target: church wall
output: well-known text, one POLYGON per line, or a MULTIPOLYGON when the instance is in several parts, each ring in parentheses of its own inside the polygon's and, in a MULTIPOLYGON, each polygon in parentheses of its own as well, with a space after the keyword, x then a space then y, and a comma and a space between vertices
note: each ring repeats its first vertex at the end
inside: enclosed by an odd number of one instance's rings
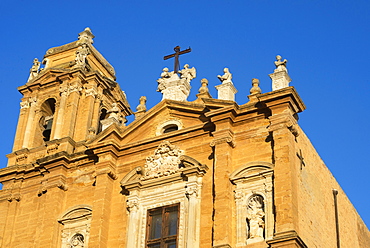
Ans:
POLYGON ((339 223, 340 241, 341 247, 367 247, 370 242, 370 234, 362 220, 337 182, 319 156, 305 134, 300 131, 301 135, 298 138, 299 147, 303 153, 305 164, 297 177, 298 183, 298 192, 299 202, 298 206, 299 232, 300 236, 309 247, 336 247, 336 234, 335 215, 333 189, 338 189, 338 201, 339 223))

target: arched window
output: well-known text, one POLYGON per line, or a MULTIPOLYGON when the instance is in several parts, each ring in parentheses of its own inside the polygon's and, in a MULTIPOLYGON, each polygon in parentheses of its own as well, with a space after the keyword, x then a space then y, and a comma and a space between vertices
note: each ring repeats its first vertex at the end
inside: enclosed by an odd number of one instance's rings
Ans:
POLYGON ((102 130, 102 125, 101 121, 107 118, 107 110, 103 108, 102 110, 101 108, 99 119, 97 134, 101 132, 102 130))
POLYGON ((55 99, 51 98, 50 98, 44 102, 41 107, 42 116, 40 120, 40 124, 42 128, 42 133, 43 139, 44 141, 48 141, 50 140, 53 122, 53 120, 55 112, 55 103, 56 103, 55 99))

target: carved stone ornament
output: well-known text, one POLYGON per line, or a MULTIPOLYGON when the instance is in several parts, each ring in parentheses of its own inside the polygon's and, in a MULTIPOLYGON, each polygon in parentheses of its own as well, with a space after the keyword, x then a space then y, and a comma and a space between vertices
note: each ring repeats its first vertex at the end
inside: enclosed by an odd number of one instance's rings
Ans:
POLYGON ((185 79, 187 83, 191 83, 189 82, 196 77, 196 69, 194 67, 190 68, 189 69, 189 64, 185 64, 183 69, 178 72, 181 76, 181 79, 185 79))
MULTIPOLYGON (((182 101, 186 101, 188 96, 189 96, 190 90, 191 87, 189 82, 190 82, 192 75, 195 77, 195 68, 193 74, 189 75, 179 78, 178 74, 173 71, 169 72, 168 68, 164 68, 161 74, 161 77, 157 80, 158 84, 158 86, 157 91, 162 93, 163 95, 162 100, 166 99, 173 100, 182 101)), ((181 75, 183 75, 187 73, 183 72, 185 73, 181 75)), ((188 69, 188 70, 192 70, 193 68, 192 69, 188 69)))
POLYGON ((30 74, 28 80, 29 81, 36 77, 36 75, 37 77, 40 71, 40 69, 41 61, 40 63, 36 57, 33 61, 33 64, 30 70, 30 74))
POLYGON ((217 76, 218 78, 223 84, 226 83, 233 82, 231 81, 232 77, 232 74, 230 73, 228 68, 224 68, 224 75, 220 76, 222 75, 220 75, 217 76))
POLYGON ((179 164, 181 163, 180 158, 184 153, 184 151, 180 149, 176 146, 167 141, 163 141, 158 147, 155 151, 153 156, 149 156, 146 160, 144 177, 142 178, 143 180, 165 176, 176 173, 179 169, 179 164))
POLYGON ((288 61, 285 58, 282 62, 282 57, 279 55, 276 56, 276 60, 274 63, 276 68, 272 74, 269 74, 269 76, 272 80, 272 90, 278 90, 287 87, 289 87, 289 83, 291 82, 291 79, 289 75, 288 76, 288 71, 286 67, 286 65, 288 61))

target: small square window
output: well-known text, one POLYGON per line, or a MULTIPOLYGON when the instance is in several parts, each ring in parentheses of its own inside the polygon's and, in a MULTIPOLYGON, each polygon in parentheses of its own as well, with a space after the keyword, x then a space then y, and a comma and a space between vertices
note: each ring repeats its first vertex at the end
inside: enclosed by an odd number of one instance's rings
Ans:
POLYGON ((179 204, 177 204, 148 210, 147 234, 146 243, 147 248, 177 248, 178 226, 179 204))

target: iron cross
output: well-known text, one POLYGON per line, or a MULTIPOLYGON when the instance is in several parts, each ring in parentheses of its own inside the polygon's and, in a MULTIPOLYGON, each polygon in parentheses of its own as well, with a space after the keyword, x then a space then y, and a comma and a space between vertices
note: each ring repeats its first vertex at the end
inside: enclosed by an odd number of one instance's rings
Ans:
POLYGON ((164 56, 164 60, 166 60, 170 58, 175 57, 174 68, 174 72, 177 73, 180 68, 179 63, 179 55, 180 55, 191 52, 191 48, 189 46, 189 48, 182 51, 180 51, 180 46, 176 46, 174 49, 175 53, 173 54, 169 54, 171 55, 164 56))
POLYGON ((304 160, 301 149, 300 149, 299 153, 297 152, 296 154, 299 159, 301 163, 300 166, 301 171, 304 165, 305 166, 306 166, 304 160))

